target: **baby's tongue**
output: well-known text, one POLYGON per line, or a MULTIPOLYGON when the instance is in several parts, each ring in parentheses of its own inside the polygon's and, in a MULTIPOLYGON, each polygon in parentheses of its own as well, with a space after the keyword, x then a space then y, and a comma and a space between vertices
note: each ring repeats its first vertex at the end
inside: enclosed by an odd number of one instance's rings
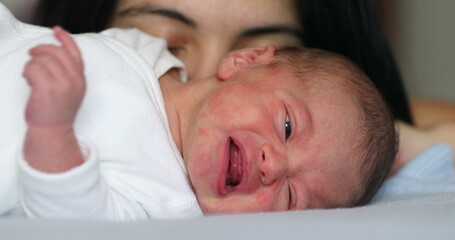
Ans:
POLYGON ((241 158, 240 154, 239 149, 231 140, 230 147, 230 162, 229 166, 230 184, 234 186, 239 184, 240 183, 242 170, 241 165, 241 158))

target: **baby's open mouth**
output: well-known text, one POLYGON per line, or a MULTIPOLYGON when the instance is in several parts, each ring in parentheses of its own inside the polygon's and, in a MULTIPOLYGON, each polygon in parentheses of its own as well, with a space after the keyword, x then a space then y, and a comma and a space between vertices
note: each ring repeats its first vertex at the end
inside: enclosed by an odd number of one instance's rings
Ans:
POLYGON ((238 147, 234 142, 235 141, 230 140, 229 153, 229 163, 226 180, 226 186, 236 187, 241 181, 242 177, 242 159, 239 148, 238 147))

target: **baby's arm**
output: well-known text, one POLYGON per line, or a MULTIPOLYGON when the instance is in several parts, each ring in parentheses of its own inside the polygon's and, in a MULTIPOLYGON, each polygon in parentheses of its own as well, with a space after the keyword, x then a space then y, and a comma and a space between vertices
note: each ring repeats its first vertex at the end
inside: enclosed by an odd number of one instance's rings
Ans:
POLYGON ((83 72, 83 64, 79 49, 69 34, 60 28, 56 27, 53 32, 61 45, 40 45, 30 50, 31 59, 27 64, 23 74, 31 88, 31 94, 26 109, 26 121, 28 126, 23 150, 25 159, 31 167, 44 172, 57 173, 66 171, 83 163, 83 158, 73 130, 73 123, 84 96, 85 90, 85 80, 83 72))
MULTIPOLYGON (((85 80, 81 56, 77 46, 70 36, 58 27, 54 34, 62 46, 50 45, 41 45, 29 51, 32 57, 25 70, 24 74, 31 87, 31 94, 26 110, 27 130, 25 144, 23 151, 25 157, 18 160, 19 167, 20 185, 19 195, 21 206, 27 216, 32 218, 97 219, 147 219, 147 213, 138 201, 126 192, 122 191, 124 185, 118 183, 124 180, 116 170, 109 171, 120 165, 114 164, 101 166, 102 160, 98 158, 96 145, 91 143, 91 139, 78 136, 77 142, 73 129, 73 124, 79 108, 84 97, 85 87, 85 80)), ((83 34, 80 38, 84 43, 80 46, 93 51, 95 57, 86 59, 87 63, 91 63, 90 67, 96 68, 101 65, 93 61, 99 60, 98 53, 117 53, 115 46, 121 46, 117 44, 107 45, 111 42, 101 36, 93 38, 83 34)))

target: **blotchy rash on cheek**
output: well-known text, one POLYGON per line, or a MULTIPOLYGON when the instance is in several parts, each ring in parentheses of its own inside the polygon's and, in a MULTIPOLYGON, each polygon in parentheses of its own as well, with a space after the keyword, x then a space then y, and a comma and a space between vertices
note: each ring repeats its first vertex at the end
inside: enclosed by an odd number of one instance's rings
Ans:
POLYGON ((209 129, 205 127, 201 127, 199 130, 198 136, 200 137, 209 138, 210 136, 210 129, 209 129))
POLYGON ((190 176, 195 174, 198 177, 199 181, 208 177, 212 174, 213 174, 212 162, 210 160, 212 156, 211 157, 211 153, 209 150, 208 151, 206 146, 205 146, 196 145, 192 146, 192 151, 199 153, 195 156, 193 156, 193 159, 190 159, 191 162, 189 166, 189 171, 193 174, 190 174, 190 176), (200 163, 205 163, 201 166, 200 163))
POLYGON ((319 176, 314 176, 311 181, 314 183, 312 184, 318 187, 323 187, 321 186, 325 185, 325 179, 323 177, 319 176))
POLYGON ((203 112, 200 116, 199 119, 211 119, 215 123, 219 123, 220 120, 224 120, 225 119, 231 114, 229 110, 230 108, 229 102, 231 98, 224 94, 218 94, 214 96, 213 96, 208 100, 210 101, 205 102, 205 108, 203 112))

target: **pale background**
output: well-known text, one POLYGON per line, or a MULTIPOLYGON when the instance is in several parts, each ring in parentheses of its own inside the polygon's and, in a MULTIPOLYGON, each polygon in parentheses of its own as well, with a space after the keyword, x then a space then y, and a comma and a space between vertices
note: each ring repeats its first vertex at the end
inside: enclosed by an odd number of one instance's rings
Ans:
MULTIPOLYGON (((455 101, 455 0, 382 0, 385 6, 384 10, 384 14, 387 30, 393 51, 396 55, 398 63, 405 81, 405 85, 409 95, 426 98, 455 101)), ((3 3, 16 13, 23 20, 27 20, 27 12, 31 10, 35 0, 0 0, 3 3), (28 2, 33 4, 23 4, 28 2)))
POLYGON ((455 0, 387 0, 389 10, 384 13, 388 29, 390 41, 395 54, 404 79, 406 88, 410 95, 429 98, 455 101, 455 0))

